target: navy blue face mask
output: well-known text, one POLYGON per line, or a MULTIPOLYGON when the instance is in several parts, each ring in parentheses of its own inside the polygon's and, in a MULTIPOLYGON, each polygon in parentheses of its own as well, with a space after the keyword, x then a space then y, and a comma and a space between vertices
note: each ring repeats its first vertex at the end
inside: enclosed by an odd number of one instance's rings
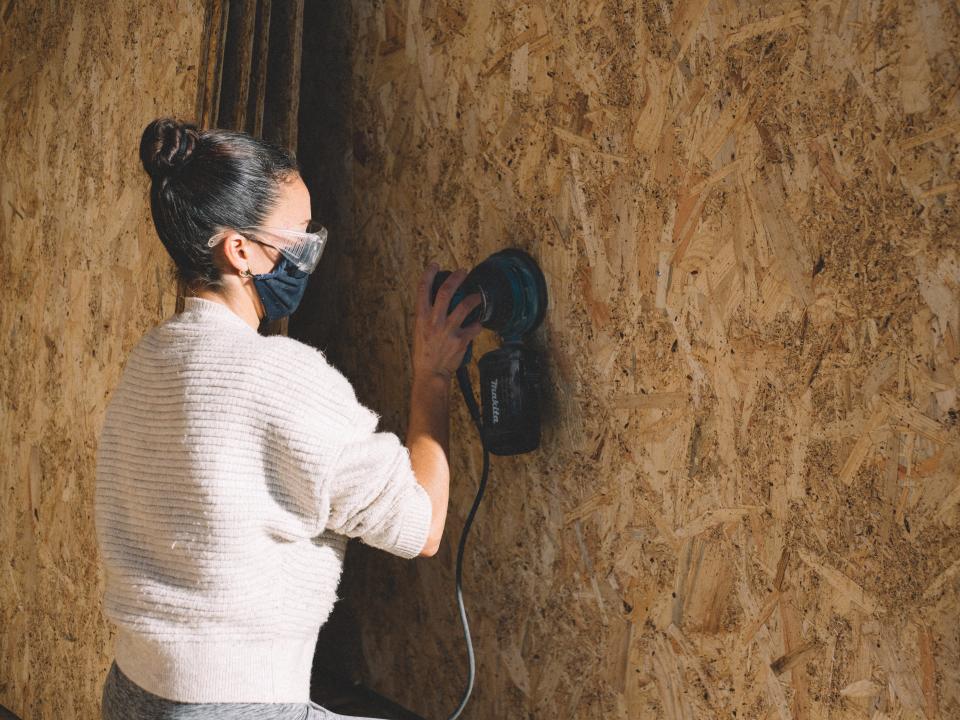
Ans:
POLYGON ((308 283, 309 274, 301 270, 285 256, 281 254, 281 259, 271 272, 253 275, 254 284, 265 310, 264 321, 271 322, 282 317, 290 315, 300 303, 308 283))

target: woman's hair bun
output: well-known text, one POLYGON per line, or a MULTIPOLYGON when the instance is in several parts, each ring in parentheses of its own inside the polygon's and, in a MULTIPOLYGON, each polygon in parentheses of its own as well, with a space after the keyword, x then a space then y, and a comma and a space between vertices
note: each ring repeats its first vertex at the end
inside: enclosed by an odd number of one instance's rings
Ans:
POLYGON ((199 131, 195 125, 178 121, 171 118, 157 118, 148 124, 143 133, 140 146, 140 158, 147 173, 155 180, 175 173, 187 163, 192 155, 199 137, 199 131))

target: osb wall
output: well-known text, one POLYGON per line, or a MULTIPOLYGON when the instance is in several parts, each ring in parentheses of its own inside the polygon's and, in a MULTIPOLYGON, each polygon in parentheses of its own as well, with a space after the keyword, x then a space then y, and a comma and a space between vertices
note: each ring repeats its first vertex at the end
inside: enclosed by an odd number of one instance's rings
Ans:
POLYGON ((137 156, 144 125, 161 113, 191 118, 196 100, 204 3, 199 0, 147 2, 1 3, 0 23, 0 333, 6 350, 0 368, 0 474, 0 546, 4 550, 0 577, 0 702, 27 720, 99 718, 100 689, 113 655, 112 630, 101 615, 102 577, 93 522, 94 454, 104 409, 127 354, 146 329, 173 313, 177 296, 170 263, 150 221, 148 179, 137 156))
MULTIPOLYGON (((491 480, 468 546, 464 588, 480 668, 468 718, 960 718, 960 428, 957 393, 960 340, 960 62, 958 8, 949 0, 736 3, 732 0, 641 2, 443 2, 439 0, 355 0, 352 5, 353 87, 350 165, 354 232, 339 270, 351 343, 335 351, 363 398, 383 414, 382 427, 404 432, 414 283, 430 259, 468 268, 507 245, 528 249, 546 271, 551 306, 539 340, 550 366, 542 450, 532 455, 492 459, 491 480)), ((455 549, 482 469, 476 436, 454 383, 451 505, 446 538, 437 558, 403 561, 358 545, 349 558, 342 591, 359 619, 366 684, 428 717, 443 717, 458 704, 467 660, 454 602, 455 549)), ((488 332, 475 345, 475 358, 497 345, 488 332)))

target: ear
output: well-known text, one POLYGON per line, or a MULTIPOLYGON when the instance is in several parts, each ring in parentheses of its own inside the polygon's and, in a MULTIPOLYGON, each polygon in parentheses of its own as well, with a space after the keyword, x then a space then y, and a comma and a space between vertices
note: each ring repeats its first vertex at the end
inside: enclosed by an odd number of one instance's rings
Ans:
POLYGON ((250 267, 253 257, 252 242, 248 240, 242 235, 235 231, 227 231, 223 241, 216 246, 220 250, 225 265, 224 269, 232 268, 237 273, 250 267))

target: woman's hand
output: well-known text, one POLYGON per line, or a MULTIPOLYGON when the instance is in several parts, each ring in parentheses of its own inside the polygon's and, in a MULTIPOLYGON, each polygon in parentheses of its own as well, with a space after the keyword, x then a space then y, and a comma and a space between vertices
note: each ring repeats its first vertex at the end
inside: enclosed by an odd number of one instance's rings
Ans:
POLYGON ((433 306, 430 301, 430 291, 439 266, 431 262, 421 277, 417 292, 416 315, 414 331, 412 360, 414 377, 421 375, 430 376, 437 375, 447 380, 456 372, 469 344, 483 329, 479 321, 462 328, 460 326, 469 313, 482 302, 482 298, 477 292, 463 298, 449 315, 447 313, 453 294, 468 274, 466 270, 459 269, 449 275, 439 289, 433 306))

